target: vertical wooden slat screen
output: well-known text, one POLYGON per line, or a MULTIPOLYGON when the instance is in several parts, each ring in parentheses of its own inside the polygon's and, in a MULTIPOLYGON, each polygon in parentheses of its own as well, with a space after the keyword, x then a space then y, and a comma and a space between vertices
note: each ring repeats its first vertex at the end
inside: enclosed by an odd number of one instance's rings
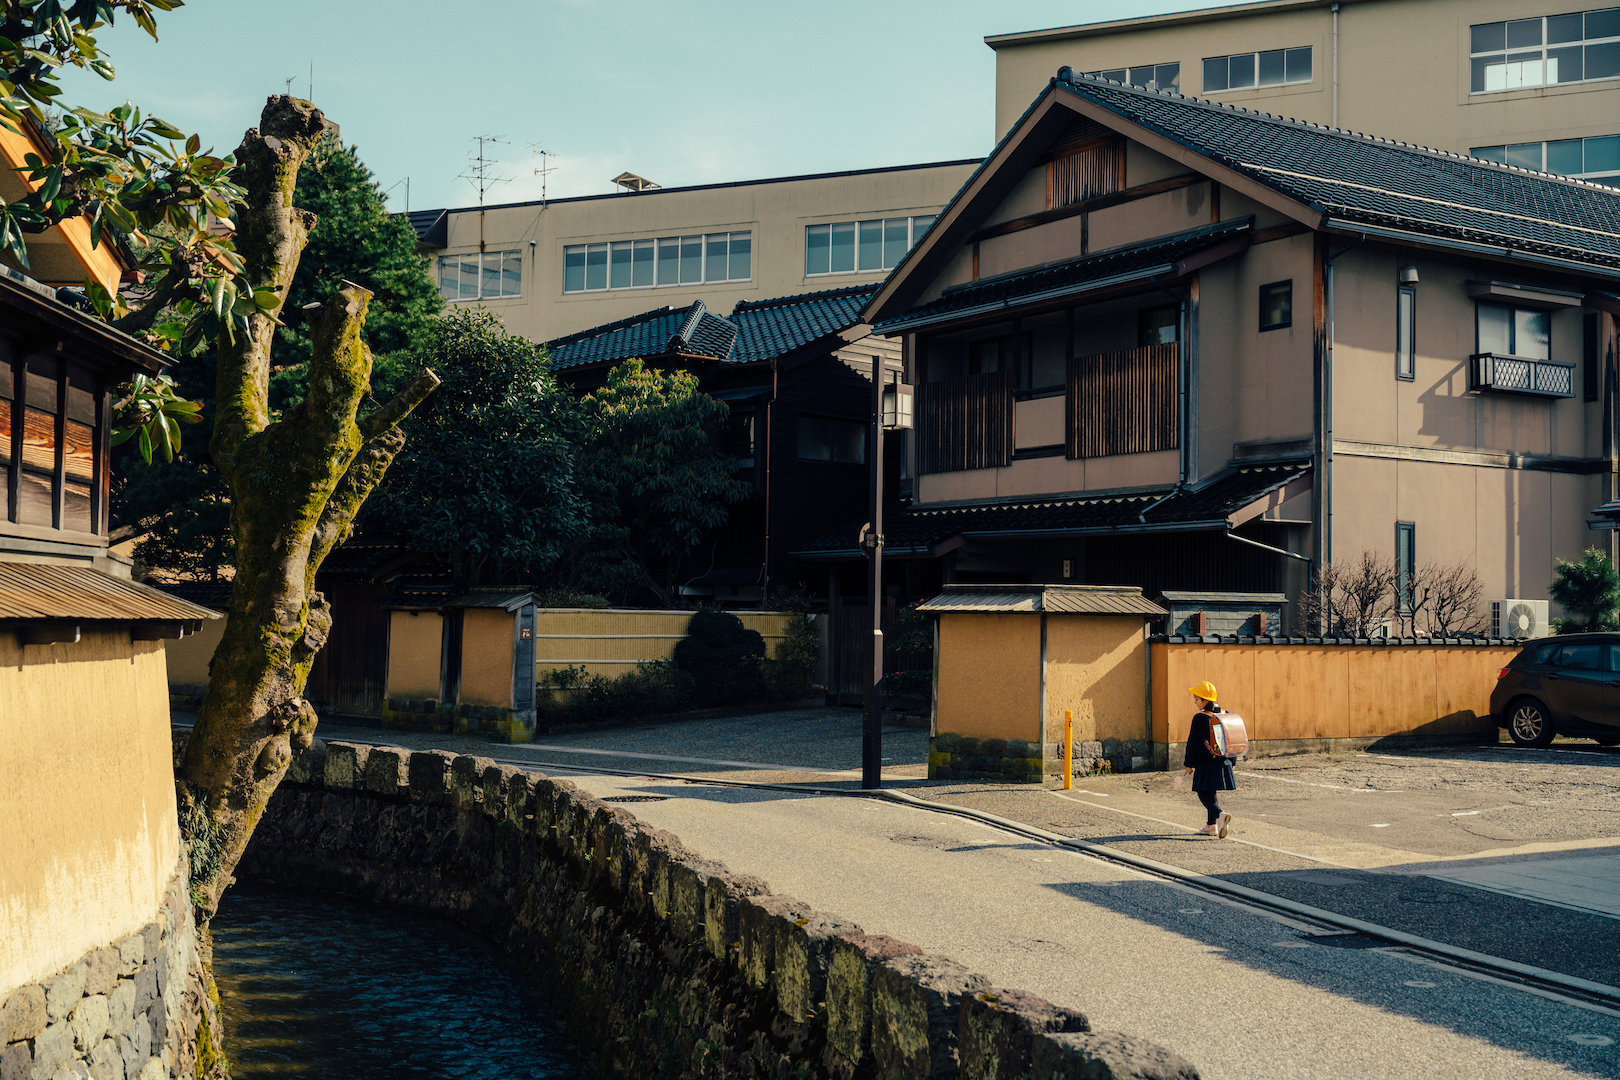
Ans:
POLYGON ((933 473, 1005 466, 1011 461, 1014 438, 1011 372, 1002 371, 919 384, 916 403, 919 444, 919 472, 933 473))
POLYGON ((1074 459, 1174 449, 1178 444, 1178 345, 1171 343, 1072 358, 1067 366, 1066 457, 1074 459))
POLYGON ((1056 158, 1048 163, 1049 208, 1056 209, 1119 190, 1119 177, 1123 146, 1118 141, 1108 140, 1056 158))

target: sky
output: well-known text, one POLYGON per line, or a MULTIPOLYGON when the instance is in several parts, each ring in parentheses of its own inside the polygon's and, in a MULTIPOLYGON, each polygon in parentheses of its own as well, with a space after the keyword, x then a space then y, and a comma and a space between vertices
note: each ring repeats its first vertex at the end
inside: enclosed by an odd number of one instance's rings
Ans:
POLYGON ((627 169, 666 187, 983 156, 993 140, 994 53, 982 41, 986 35, 1212 6, 1208 0, 617 0, 191 0, 158 18, 158 43, 123 21, 98 36, 118 72, 115 82, 70 70, 61 102, 103 110, 128 100, 223 152, 233 151, 270 94, 287 90, 313 98, 388 190, 390 210, 412 209, 476 205, 479 197, 467 174, 476 136, 494 135, 487 204, 540 198, 542 159, 553 169, 543 180, 549 197, 608 193, 612 178, 627 169))

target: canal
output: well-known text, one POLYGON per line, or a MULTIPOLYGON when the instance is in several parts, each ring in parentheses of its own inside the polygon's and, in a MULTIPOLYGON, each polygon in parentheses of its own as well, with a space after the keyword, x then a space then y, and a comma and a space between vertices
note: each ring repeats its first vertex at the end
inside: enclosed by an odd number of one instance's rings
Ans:
POLYGON ((581 1080, 587 1074, 547 1018, 538 996, 519 970, 494 949, 445 922, 384 907, 242 881, 227 892, 213 924, 214 966, 224 1020, 226 1049, 234 1077, 341 1077, 353 1080, 402 1076, 581 1080))

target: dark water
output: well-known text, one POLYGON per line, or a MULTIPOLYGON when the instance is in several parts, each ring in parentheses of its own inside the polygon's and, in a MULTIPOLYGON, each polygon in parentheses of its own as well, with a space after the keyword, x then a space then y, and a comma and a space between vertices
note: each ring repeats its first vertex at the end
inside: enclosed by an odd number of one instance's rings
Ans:
POLYGON ((581 1080, 586 1074, 542 1012, 532 987, 500 954, 448 924, 389 908, 242 882, 229 890, 213 923, 214 968, 224 1014, 226 1047, 234 1077, 378 1078, 419 1077, 581 1080))

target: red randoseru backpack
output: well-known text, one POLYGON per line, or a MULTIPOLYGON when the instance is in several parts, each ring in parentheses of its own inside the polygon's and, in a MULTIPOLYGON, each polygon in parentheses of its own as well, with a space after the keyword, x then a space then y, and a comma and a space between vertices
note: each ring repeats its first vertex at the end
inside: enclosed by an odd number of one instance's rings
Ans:
POLYGON ((1210 731, 1205 745, 1212 755, 1218 758, 1238 759, 1246 755, 1249 742, 1244 721, 1238 714, 1228 711, 1207 714, 1210 731))

